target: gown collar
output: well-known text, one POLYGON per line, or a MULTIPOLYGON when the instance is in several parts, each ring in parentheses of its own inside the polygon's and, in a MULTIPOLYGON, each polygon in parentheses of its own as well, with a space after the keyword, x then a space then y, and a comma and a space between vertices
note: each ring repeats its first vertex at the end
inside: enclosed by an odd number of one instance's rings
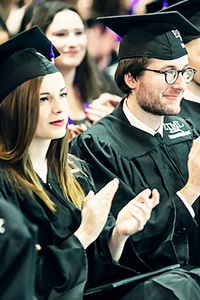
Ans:
POLYGON ((131 125, 148 133, 152 135, 153 136, 157 133, 159 133, 163 138, 163 118, 159 127, 156 131, 151 128, 142 122, 132 114, 127 105, 127 99, 125 99, 123 104, 123 108, 122 108, 125 115, 131 125))

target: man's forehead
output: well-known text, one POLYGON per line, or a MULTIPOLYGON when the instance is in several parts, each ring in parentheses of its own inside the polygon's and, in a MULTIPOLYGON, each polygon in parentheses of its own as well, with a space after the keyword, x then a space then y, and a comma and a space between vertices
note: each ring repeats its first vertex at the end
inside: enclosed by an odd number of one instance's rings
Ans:
POLYGON ((156 66, 160 68, 160 69, 173 68, 181 69, 189 65, 188 55, 186 55, 179 58, 171 60, 165 60, 153 58, 148 59, 148 66, 156 66))

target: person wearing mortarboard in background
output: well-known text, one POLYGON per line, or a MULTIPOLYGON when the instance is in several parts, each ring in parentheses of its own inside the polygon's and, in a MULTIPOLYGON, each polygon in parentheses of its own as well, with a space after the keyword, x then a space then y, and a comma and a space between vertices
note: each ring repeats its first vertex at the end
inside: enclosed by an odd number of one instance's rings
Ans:
POLYGON ((0 300, 14 300, 18 299, 23 300, 33 300, 35 273, 34 273, 36 262, 36 252, 35 248, 37 231, 36 227, 31 224, 28 221, 15 206, 9 203, 0 195, 0 255, 1 259, 0 282, 0 300))
POLYGON ((175 263, 180 263, 181 268, 175 271, 167 272, 137 285, 124 299, 178 299, 182 300, 187 299, 199 300, 200 286, 200 257, 197 249, 200 247, 199 212, 200 179, 199 168, 200 141, 192 127, 183 119, 177 116, 180 110, 180 103, 187 85, 193 78, 196 72, 189 64, 187 52, 181 36, 192 39, 200 37, 200 33, 195 26, 177 12, 164 12, 141 15, 123 16, 97 18, 123 38, 119 46, 118 65, 115 75, 115 79, 122 91, 127 95, 110 115, 97 122, 94 126, 71 141, 69 145, 69 151, 88 162, 97 188, 101 187, 106 181, 115 176, 120 180, 119 188, 112 203, 111 211, 116 218, 119 211, 133 195, 147 187, 151 189, 156 187, 160 193, 160 203, 153 211, 150 219, 142 231, 130 237, 127 242, 122 256, 119 261, 129 267, 134 267, 137 271, 144 272, 175 263))
MULTIPOLYGON (((199 135, 200 133, 200 112, 199 114, 200 108, 200 38, 189 40, 189 41, 185 40, 185 45, 188 52, 189 61, 191 66, 198 70, 195 75, 193 79, 187 86, 187 88, 184 94, 184 97, 181 102, 181 110, 179 114, 180 116, 190 118, 192 121, 199 135)), ((168 7, 162 11, 177 11, 183 15, 186 18, 200 30, 200 0, 183 0, 185 1, 180 1, 173 5, 168 6, 168 7)))
MULTIPOLYGON (((108 217, 112 199, 118 187, 118 179, 112 179, 101 191, 94 195, 95 187, 88 168, 84 163, 67 154, 68 148, 67 126, 68 116, 67 93, 63 76, 49 59, 53 60, 59 54, 39 28, 36 26, 19 34, 0 46, 0 192, 5 200, 12 203, 20 209, 30 223, 36 225, 38 232, 36 242, 37 256, 35 282, 35 295, 37 299, 66 300, 77 300, 82 299, 86 281, 88 287, 100 283, 137 274, 136 272, 113 262, 112 257, 124 250, 123 246, 129 235, 142 229, 149 218, 153 207, 159 203, 159 195, 157 191, 147 189, 130 202, 125 209, 121 212, 116 224, 114 219, 111 215, 108 217), (128 221, 129 229, 124 220, 128 221)), ((16 293, 15 299, 22 300, 16 293)), ((4 268, 2 253, 1 257, 3 266, 0 271, 4 268)))

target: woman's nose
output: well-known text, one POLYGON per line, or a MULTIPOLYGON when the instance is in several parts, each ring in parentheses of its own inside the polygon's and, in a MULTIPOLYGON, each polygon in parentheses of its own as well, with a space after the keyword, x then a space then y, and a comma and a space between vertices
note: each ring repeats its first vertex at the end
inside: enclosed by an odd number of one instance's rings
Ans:
POLYGON ((53 112, 57 114, 62 112, 65 108, 64 105, 65 105, 63 100, 58 97, 54 97, 52 104, 52 108, 53 112))

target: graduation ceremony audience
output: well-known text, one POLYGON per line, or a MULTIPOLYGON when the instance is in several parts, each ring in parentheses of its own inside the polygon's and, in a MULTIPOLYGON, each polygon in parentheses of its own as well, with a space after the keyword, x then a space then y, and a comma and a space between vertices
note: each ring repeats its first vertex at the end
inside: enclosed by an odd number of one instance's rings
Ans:
POLYGON ((103 184, 114 176, 120 180, 119 188, 114 197, 111 208, 111 213, 116 217, 128 199, 147 187, 151 189, 156 187, 160 193, 160 202, 153 212, 150 219, 144 229, 128 239, 120 262, 141 272, 154 269, 175 263, 179 263, 182 267, 177 271, 171 271, 146 281, 138 285, 131 291, 132 299, 199 299, 200 285, 200 260, 197 251, 200 245, 199 234, 199 199, 200 191, 199 170, 200 138, 196 138, 196 132, 191 124, 176 115, 180 112, 180 103, 188 84, 192 81, 197 71, 190 64, 187 51, 184 45, 184 40, 191 41, 200 37, 200 31, 177 12, 162 12, 153 14, 118 16, 114 16, 98 19, 105 25, 122 37, 119 48, 119 61, 115 76, 116 82, 126 96, 111 114, 101 119, 85 132, 73 139, 70 143, 69 148, 70 152, 85 160, 90 167, 97 189, 101 188, 103 184))
POLYGON ((1 0, 0 5, 0 44, 10 39, 7 43, 0 45, 0 73, 2 73, 0 86, 0 227, 1 255, 4 259, 0 274, 0 300, 75 300, 79 299, 90 300, 110 299, 121 300, 189 300, 199 300, 200 287, 199 228, 200 219, 199 212, 199 167, 200 141, 198 137, 200 130, 199 105, 199 76, 198 49, 200 38, 199 0, 168 1, 134 0, 101 1, 97 0, 41 0, 7 1, 1 0), (138 281, 127 284, 128 280, 138 276, 145 276, 138 281), (163 274, 150 276, 147 272, 157 270, 163 274), (179 11, 189 22, 180 15, 170 11, 179 11), (5 14, 2 9, 3 5, 8 8, 5 14), (152 16, 147 14, 160 11, 152 16), (170 271, 161 270, 166 266, 170 271), (114 71, 116 84, 112 78, 114 71), (125 283, 120 286, 121 278, 125 283))
MULTIPOLYGON (((103 283, 137 274, 134 269, 128 268, 118 263, 128 236, 142 229, 150 217, 152 209, 159 203, 159 193, 155 190, 145 189, 127 204, 120 212, 116 220, 109 214, 111 202, 119 184, 118 179, 114 178, 97 193, 90 171, 85 163, 68 154, 68 147, 67 124, 68 119, 67 90, 63 76, 50 60, 53 51, 56 58, 59 54, 57 50, 38 27, 34 26, 30 29, 19 34, 0 46, 0 72, 2 79, 0 83, 0 189, 3 199, 17 207, 30 223, 37 227, 36 248, 34 298, 39 299, 68 299, 73 300, 82 299, 86 283, 88 288, 103 283)), ((13 257, 20 249, 13 247, 13 257)), ((16 300, 22 299, 16 291, 16 300)), ((34 267, 30 270, 34 274, 34 267)))
POLYGON ((111 112, 115 106, 119 103, 120 99, 119 94, 118 96, 119 90, 113 79, 100 72, 89 55, 87 49, 87 40, 86 29, 82 19, 75 9, 64 2, 58 1, 45 1, 35 5, 33 15, 30 26, 36 25, 40 27, 50 40, 54 43, 61 55, 59 58, 55 59, 55 64, 61 72, 64 77, 68 89, 69 101, 69 125, 70 139, 76 135, 89 127, 101 117, 111 112))

